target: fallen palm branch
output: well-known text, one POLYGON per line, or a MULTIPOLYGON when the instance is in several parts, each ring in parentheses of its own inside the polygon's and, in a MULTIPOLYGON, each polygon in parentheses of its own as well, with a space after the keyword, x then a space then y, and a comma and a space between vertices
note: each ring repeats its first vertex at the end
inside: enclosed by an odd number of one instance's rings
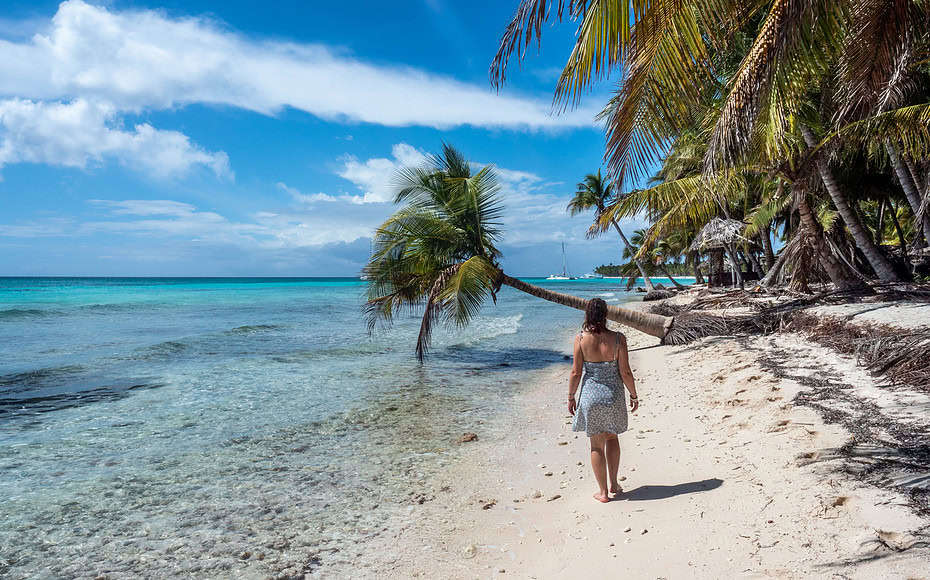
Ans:
MULTIPOLYGON (((674 322, 672 330, 679 330, 672 340, 663 340, 667 344, 681 344, 712 335, 765 335, 777 332, 797 332, 822 345, 842 353, 856 356, 858 363, 875 375, 885 375, 894 383, 930 389, 930 328, 908 331, 887 325, 869 324, 851 324, 839 317, 814 315, 808 311, 810 307, 827 303, 847 303, 861 297, 860 292, 824 292, 818 295, 774 304, 754 304, 757 311, 722 315, 708 313, 695 309, 695 305, 718 308, 722 305, 743 304, 743 300, 730 293, 697 300, 688 305, 658 303, 651 308, 654 313, 673 317, 674 322)), ((893 289, 886 296, 897 297, 901 290, 893 289)))
POLYGON ((674 345, 686 344, 705 337, 732 334, 734 326, 734 321, 724 316, 700 312, 688 311, 672 316, 672 325, 669 331, 663 339, 663 344, 674 345))

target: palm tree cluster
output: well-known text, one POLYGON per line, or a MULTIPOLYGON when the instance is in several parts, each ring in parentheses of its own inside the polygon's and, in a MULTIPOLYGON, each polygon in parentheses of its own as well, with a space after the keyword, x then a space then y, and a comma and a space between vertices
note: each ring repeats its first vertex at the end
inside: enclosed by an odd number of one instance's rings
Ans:
POLYGON ((512 55, 522 61, 549 21, 575 23, 577 40, 554 91, 557 108, 574 106, 595 83, 614 74, 618 84, 599 116, 606 129, 605 160, 613 188, 633 190, 596 208, 601 231, 632 215, 646 215, 651 223, 635 256, 641 260, 665 240, 688 240, 686 254, 709 251, 699 243, 702 230, 715 219, 744 223, 741 234, 710 251, 711 270, 721 270, 724 254, 737 276, 742 270, 758 272, 766 285, 787 281, 800 291, 816 280, 832 282, 838 290, 868 291, 870 281, 901 282, 925 274, 930 219, 930 0, 521 0, 490 69, 492 83, 501 87, 512 55), (774 253, 772 235, 781 237, 780 253, 774 253))
MULTIPOLYGON (((568 204, 567 209, 572 216, 586 212, 592 209, 595 211, 595 222, 588 232, 588 237, 595 237, 601 234, 606 230, 604 226, 613 228, 620 237, 623 243, 623 258, 629 260, 643 278, 648 289, 653 291, 654 287, 642 257, 639 253, 639 248, 632 245, 621 229, 616 219, 603 219, 607 206, 616 204, 615 193, 613 184, 604 179, 599 169, 597 174, 588 174, 582 182, 578 183, 575 194, 568 204)), ((635 280, 636 273, 632 276, 635 280)))
POLYGON ((648 235, 644 229, 636 230, 628 239, 620 227, 617 217, 605 215, 609 208, 615 207, 623 201, 623 197, 599 171, 595 174, 589 174, 577 185, 575 194, 568 203, 567 211, 574 216, 594 209, 594 222, 588 231, 588 238, 600 236, 611 228, 618 234, 622 242, 622 258, 627 261, 619 267, 619 271, 622 276, 628 277, 627 287, 632 289, 639 275, 643 278, 645 286, 651 291, 655 288, 650 276, 659 273, 669 279, 672 284, 679 288, 685 287, 672 276, 668 266, 668 260, 677 265, 680 258, 684 255, 689 262, 694 258, 693 265, 697 283, 703 283, 696 253, 689 251, 690 240, 682 230, 669 233, 655 243, 645 244, 648 235))

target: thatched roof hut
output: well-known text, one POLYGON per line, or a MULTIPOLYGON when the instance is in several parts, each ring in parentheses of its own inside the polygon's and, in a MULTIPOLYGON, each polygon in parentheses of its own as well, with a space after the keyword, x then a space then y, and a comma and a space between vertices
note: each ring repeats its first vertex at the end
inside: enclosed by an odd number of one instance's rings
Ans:
POLYGON ((741 235, 745 227, 744 223, 740 221, 731 219, 714 218, 705 225, 697 235, 690 247, 691 251, 704 252, 711 249, 723 249, 734 243, 740 242, 753 243, 749 240, 741 235))

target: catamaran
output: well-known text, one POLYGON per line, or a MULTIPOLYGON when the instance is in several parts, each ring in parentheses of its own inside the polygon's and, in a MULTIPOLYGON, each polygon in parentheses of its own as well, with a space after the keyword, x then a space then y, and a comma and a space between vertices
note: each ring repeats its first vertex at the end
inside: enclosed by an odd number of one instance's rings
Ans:
POLYGON ((563 241, 562 246, 562 264, 563 266, 561 274, 552 274, 545 279, 549 280, 573 280, 577 279, 577 278, 568 274, 567 271, 565 249, 565 245, 563 241))

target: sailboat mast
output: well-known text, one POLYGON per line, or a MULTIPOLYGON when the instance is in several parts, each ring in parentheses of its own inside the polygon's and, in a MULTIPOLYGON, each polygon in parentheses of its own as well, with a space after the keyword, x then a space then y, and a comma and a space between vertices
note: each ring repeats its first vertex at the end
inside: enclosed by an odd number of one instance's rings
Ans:
POLYGON ((566 262, 565 245, 563 241, 562 244, 562 249, 563 267, 562 276, 567 277, 567 266, 566 262))

